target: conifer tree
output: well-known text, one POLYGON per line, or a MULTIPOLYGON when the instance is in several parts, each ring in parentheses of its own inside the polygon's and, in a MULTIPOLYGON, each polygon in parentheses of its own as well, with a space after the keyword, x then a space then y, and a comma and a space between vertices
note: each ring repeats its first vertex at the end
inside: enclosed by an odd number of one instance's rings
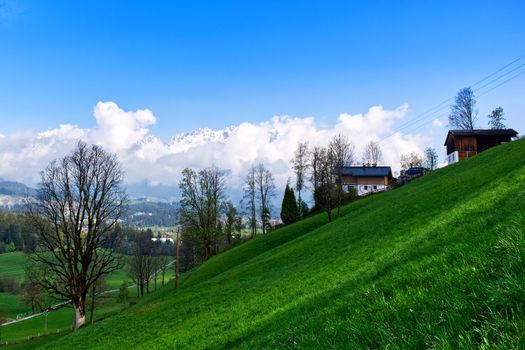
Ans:
POLYGON ((281 210, 281 218, 284 223, 287 224, 293 223, 299 216, 299 211, 297 203, 294 192, 287 183, 285 190, 281 210))

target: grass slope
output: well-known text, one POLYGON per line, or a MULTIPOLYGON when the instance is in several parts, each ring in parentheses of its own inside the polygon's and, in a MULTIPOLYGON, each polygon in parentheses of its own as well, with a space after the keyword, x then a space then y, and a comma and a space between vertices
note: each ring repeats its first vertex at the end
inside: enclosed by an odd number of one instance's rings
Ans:
POLYGON ((21 252, 13 252, 7 253, 0 254, 0 277, 16 279, 18 282, 22 282, 25 276, 25 267, 27 260, 26 255, 21 252))
POLYGON ((215 257, 185 278, 178 292, 167 287, 119 315, 47 344, 46 348, 70 349, 187 348, 386 348, 396 349, 417 348, 471 348, 488 347, 519 348, 525 346, 525 208, 525 141, 518 141, 486 151, 473 158, 434 172, 399 189, 367 198, 346 206, 344 217, 327 224, 323 216, 313 217, 242 245, 215 257))
MULTIPOLYGON (((50 312, 47 318, 47 327, 46 324, 46 317, 42 315, 28 320, 2 327, 0 343, 7 341, 9 343, 22 341, 45 334, 60 332, 70 329, 72 325, 73 313, 72 309, 67 306, 56 311, 50 312)), ((29 256, 20 252, 12 252, 10 253, 0 254, 0 277, 7 277, 15 279, 20 283, 25 279, 25 266, 30 260, 29 256)), ((22 303, 18 294, 14 294, 3 292, 0 295, 0 308, 8 319, 14 319, 19 315, 27 315, 31 313, 30 308, 22 303)), ((95 311, 95 319, 99 319, 104 318, 119 311, 128 306, 127 302, 120 302, 117 300, 118 292, 107 293, 97 304, 95 311)), ((111 290, 118 289, 124 280, 131 284, 132 283, 125 265, 122 269, 112 272, 107 278, 104 285, 105 290, 111 290)), ((170 269, 166 272, 165 281, 167 282, 174 277, 174 271, 170 269)), ((136 288, 129 288, 130 301, 135 301, 136 288)), ((49 299, 46 305, 52 305, 59 302, 53 299, 49 299)), ((157 278, 157 285, 160 286, 162 280, 160 274, 157 278)), ((151 287, 153 290, 154 284, 152 281, 151 287)))

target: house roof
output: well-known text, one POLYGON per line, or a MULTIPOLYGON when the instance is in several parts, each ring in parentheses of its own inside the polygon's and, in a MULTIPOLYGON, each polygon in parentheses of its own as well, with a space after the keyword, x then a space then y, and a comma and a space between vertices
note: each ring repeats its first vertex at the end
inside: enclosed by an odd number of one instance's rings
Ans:
POLYGON ((412 167, 408 169, 404 172, 404 174, 409 175, 417 175, 422 174, 429 170, 430 169, 428 169, 424 167, 412 167))
POLYGON ((359 177, 382 177, 387 176, 392 177, 392 172, 390 166, 376 166, 378 167, 370 166, 350 166, 346 167, 339 168, 341 169, 341 175, 359 177))
POLYGON ((447 145, 450 135, 457 136, 503 136, 516 137, 519 133, 513 129, 475 129, 473 130, 449 130, 445 141, 444 145, 447 145))

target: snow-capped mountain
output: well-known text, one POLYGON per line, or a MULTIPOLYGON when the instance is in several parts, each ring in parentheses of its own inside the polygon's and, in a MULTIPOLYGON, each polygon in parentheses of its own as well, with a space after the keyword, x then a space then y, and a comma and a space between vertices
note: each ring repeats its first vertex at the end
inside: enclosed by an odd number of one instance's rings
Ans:
POLYGON ((219 130, 214 130, 207 128, 200 128, 192 132, 188 133, 180 133, 171 138, 169 142, 170 146, 183 145, 194 145, 203 144, 211 142, 223 142, 227 140, 238 128, 237 126, 232 126, 219 130))

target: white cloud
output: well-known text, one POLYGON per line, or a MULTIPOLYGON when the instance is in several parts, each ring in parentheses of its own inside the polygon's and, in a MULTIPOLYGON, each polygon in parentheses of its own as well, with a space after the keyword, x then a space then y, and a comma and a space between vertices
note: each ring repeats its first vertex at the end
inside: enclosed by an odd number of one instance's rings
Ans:
POLYGON ((432 126, 439 128, 443 128, 445 125, 445 124, 441 119, 437 118, 432 120, 432 126))
POLYGON ((156 124, 156 119, 151 111, 146 109, 133 112, 127 112, 118 107, 116 103, 112 102, 99 102, 95 107, 93 112, 97 125, 95 132, 95 140, 102 145, 113 152, 121 151, 129 148, 144 139, 149 132, 146 126, 156 124))
POLYGON ((96 123, 94 128, 85 129, 69 124, 61 125, 57 128, 41 132, 27 132, 0 136, 0 177, 22 181, 34 185, 38 180, 39 173, 51 160, 62 156, 70 151, 79 139, 101 145, 113 152, 117 153, 125 171, 127 184, 145 181, 151 184, 174 186, 178 183, 182 169, 186 167, 200 169, 213 164, 229 172, 228 181, 231 187, 240 186, 249 166, 261 162, 271 169, 279 185, 283 185, 292 174, 289 163, 298 142, 305 140, 311 144, 326 145, 331 137, 339 133, 347 135, 356 147, 356 160, 360 161, 363 148, 371 140, 380 141, 383 152, 384 164, 392 166, 394 171, 399 169, 400 154, 421 151, 428 139, 420 134, 403 134, 395 132, 395 123, 403 119, 408 111, 408 105, 403 105, 393 110, 387 110, 380 106, 373 106, 366 113, 352 115, 345 113, 341 114, 333 125, 319 125, 313 117, 274 116, 270 120, 259 123, 246 122, 239 125, 217 131, 202 129, 190 134, 180 134, 165 142, 149 133, 148 126, 156 124, 156 118, 150 110, 125 111, 113 102, 98 102, 93 111, 96 123))

